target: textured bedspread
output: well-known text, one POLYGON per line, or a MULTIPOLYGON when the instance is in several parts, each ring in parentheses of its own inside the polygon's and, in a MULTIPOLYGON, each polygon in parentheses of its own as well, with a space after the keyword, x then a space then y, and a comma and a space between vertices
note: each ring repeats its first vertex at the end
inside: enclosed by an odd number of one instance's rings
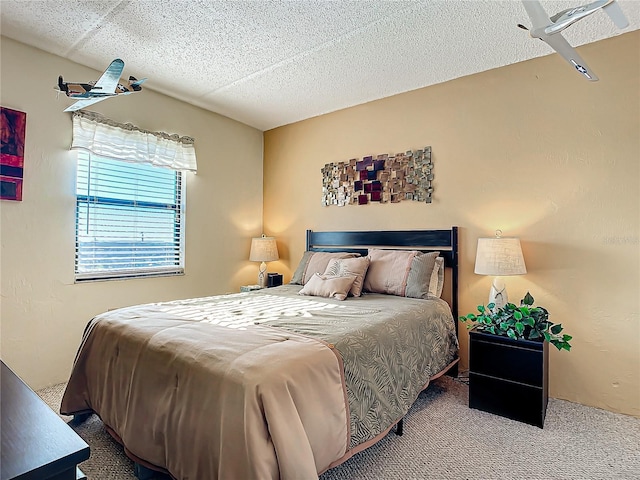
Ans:
MULTIPOLYGON (((305 315, 297 318, 282 316, 262 323, 284 328, 289 331, 320 339, 334 346, 343 358, 350 414, 350 449, 368 441, 383 432, 405 415, 431 377, 441 372, 457 358, 458 344, 450 308, 446 302, 438 298, 424 300, 377 294, 367 294, 358 298, 350 298, 334 308, 311 310, 305 315)), ((297 286, 287 286, 288 292, 299 290, 297 286)))
POLYGON ((451 315, 445 302, 404 299, 382 295, 371 295, 343 302, 295 294, 301 287, 285 286, 257 292, 129 307, 102 314, 88 324, 60 410, 66 414, 95 411, 121 439, 129 453, 156 466, 163 467, 178 479, 299 479, 316 478, 318 474, 349 454, 350 449, 374 439, 404 415, 430 377, 448 365, 456 357, 457 347, 451 315))

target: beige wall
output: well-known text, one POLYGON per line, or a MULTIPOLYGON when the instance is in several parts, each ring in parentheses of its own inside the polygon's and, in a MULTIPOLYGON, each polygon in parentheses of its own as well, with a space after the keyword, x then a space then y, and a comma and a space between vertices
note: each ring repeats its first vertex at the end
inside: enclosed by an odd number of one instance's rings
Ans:
MULTIPOLYGON (((550 395, 640 417, 640 335, 639 331, 640 293, 640 32, 636 31, 583 47, 579 50, 602 79, 594 84, 577 76, 557 54, 384 99, 265 132, 264 195, 264 224, 267 231, 278 238, 287 281, 304 251, 304 229, 425 229, 461 226, 461 313, 474 312, 476 304, 486 302, 491 279, 473 273, 477 237, 491 236, 498 227, 508 236, 520 236, 529 274, 507 279, 510 300, 518 302, 528 290, 551 314, 551 319, 574 336, 572 352, 551 351, 550 395), (435 202, 431 205, 409 202, 396 204, 336 207, 321 207, 321 167, 325 164, 368 155, 417 149, 432 145, 435 174, 435 202)), ((461 331, 463 366, 467 364, 467 335, 463 324, 461 331)))
MULTIPOLYGON (((1 106, 27 112, 27 122, 23 202, 1 201, 1 358, 32 387, 37 388, 67 380, 85 323, 93 316, 108 309, 132 304, 201 296, 237 291, 240 285, 254 282, 258 267, 248 261, 250 238, 262 232, 262 132, 239 123, 154 92, 146 88, 140 93, 123 98, 108 99, 89 108, 120 122, 130 122, 144 129, 189 135, 195 138, 199 169, 197 175, 187 174, 186 248, 186 275, 176 277, 74 284, 75 153, 68 151, 71 140, 71 116, 62 110, 72 102, 63 96, 57 101, 53 88, 60 73, 68 80, 87 81, 97 78, 101 73, 2 37, 1 44, 1 106)), ((145 87, 153 87, 153 76, 133 65, 126 65, 124 73, 150 77, 145 87)))

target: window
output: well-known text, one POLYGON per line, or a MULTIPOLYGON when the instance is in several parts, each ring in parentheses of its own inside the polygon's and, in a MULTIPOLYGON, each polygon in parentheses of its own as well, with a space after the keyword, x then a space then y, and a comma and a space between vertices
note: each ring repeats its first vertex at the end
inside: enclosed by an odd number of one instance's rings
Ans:
POLYGON ((185 184, 182 171, 141 163, 131 163, 99 156, 79 149, 78 158, 76 201, 76 239, 75 272, 77 281, 87 280, 180 274, 184 272, 184 212, 185 184))
POLYGON ((75 111, 73 115, 73 137, 71 149, 78 151, 78 164, 76 198, 76 242, 75 271, 76 281, 180 274, 184 273, 184 243, 185 179, 186 171, 197 172, 194 138, 161 132, 151 132, 129 124, 121 124, 94 112, 75 111))

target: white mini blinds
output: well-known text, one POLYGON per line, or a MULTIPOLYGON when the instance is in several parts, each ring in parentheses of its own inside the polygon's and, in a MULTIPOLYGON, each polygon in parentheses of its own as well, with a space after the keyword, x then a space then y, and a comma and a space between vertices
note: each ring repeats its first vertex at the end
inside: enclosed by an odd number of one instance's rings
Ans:
POLYGON ((71 148, 84 150, 104 158, 110 158, 133 163, 143 163, 179 170, 197 171, 197 165, 193 138, 184 136, 172 135, 162 132, 152 132, 143 130, 131 124, 122 124, 106 118, 96 113, 78 111, 73 114, 73 138, 71 148))
POLYGON ((84 113, 73 116, 73 148, 78 150, 76 196, 76 232, 75 281, 117 279, 164 275, 179 275, 184 273, 185 199, 185 169, 195 171, 195 156, 192 139, 169 140, 158 134, 142 131, 130 125, 125 128, 97 115, 84 113))

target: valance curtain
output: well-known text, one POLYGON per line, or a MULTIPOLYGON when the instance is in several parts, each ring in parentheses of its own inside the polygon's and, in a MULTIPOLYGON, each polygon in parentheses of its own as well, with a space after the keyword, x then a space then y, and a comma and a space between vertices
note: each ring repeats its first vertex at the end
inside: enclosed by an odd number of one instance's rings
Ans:
POLYGON ((145 163, 177 170, 197 171, 197 165, 193 138, 184 136, 172 135, 162 132, 152 132, 141 129, 131 124, 122 124, 111 120, 93 112, 86 112, 78 111, 73 113, 73 137, 71 149, 83 149, 101 157, 121 160, 133 163, 145 163))

